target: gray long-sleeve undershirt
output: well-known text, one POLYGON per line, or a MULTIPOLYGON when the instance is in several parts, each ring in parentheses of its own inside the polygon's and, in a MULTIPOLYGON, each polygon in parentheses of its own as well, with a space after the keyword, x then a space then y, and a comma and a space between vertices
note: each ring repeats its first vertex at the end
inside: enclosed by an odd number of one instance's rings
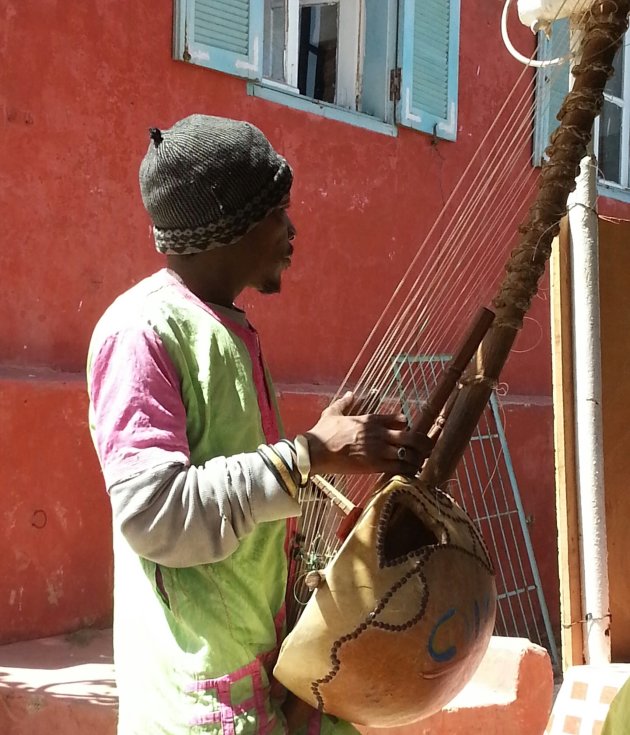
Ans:
MULTIPOLYGON (((220 561, 235 551, 241 539, 251 532, 256 524, 300 515, 300 506, 278 482, 256 451, 227 457, 215 457, 199 467, 178 463, 166 463, 114 484, 108 488, 115 524, 138 555, 165 566, 186 567, 220 561)), ((282 443, 273 446, 291 463, 291 457, 286 444, 282 443)))

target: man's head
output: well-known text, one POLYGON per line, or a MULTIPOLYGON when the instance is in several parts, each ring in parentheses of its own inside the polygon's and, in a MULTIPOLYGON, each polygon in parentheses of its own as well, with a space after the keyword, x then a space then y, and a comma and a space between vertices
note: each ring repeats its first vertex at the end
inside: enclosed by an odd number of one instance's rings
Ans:
POLYGON ((185 256, 194 256, 195 269, 219 268, 226 276, 237 266, 242 282, 237 287, 252 286, 265 293, 279 291, 281 272, 289 263, 295 231, 286 213, 292 181, 292 171, 285 159, 276 152, 261 131, 250 123, 203 115, 191 115, 167 130, 152 129, 150 146, 140 166, 140 186, 144 204, 152 220, 156 249, 181 264, 185 256))
POLYGON ((292 171, 286 160, 275 151, 261 131, 250 123, 203 115, 193 115, 178 122, 166 131, 152 129, 149 147, 140 167, 140 186, 144 204, 153 222, 156 247, 161 253, 178 255, 202 252, 213 248, 231 245, 239 240, 276 208, 289 193, 292 182, 292 171))

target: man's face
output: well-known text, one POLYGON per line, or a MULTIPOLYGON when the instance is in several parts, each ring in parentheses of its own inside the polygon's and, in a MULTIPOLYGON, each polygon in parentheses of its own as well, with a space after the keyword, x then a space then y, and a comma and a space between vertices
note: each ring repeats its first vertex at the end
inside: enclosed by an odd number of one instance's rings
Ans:
POLYGON ((296 230, 289 216, 290 198, 288 194, 277 209, 261 222, 240 242, 244 251, 242 255, 249 262, 248 273, 249 277, 247 285, 264 294, 271 294, 278 293, 281 289, 281 280, 283 271, 291 265, 291 257, 294 250, 292 242, 296 234, 296 230))

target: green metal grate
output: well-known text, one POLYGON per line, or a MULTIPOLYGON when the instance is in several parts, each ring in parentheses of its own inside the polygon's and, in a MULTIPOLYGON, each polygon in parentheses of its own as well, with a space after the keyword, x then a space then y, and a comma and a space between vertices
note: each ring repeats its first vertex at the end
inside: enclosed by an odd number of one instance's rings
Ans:
MULTIPOLYGON (((495 566, 498 592, 497 619, 495 633, 499 635, 525 637, 548 649, 555 667, 559 664, 558 654, 519 490, 505 434, 498 397, 494 393, 454 477, 447 489, 454 498, 468 513, 481 531, 495 566)), ((410 420, 435 384, 443 369, 450 359, 449 355, 411 355, 401 354, 393 360, 393 374, 397 396, 401 403, 403 411, 410 420)))

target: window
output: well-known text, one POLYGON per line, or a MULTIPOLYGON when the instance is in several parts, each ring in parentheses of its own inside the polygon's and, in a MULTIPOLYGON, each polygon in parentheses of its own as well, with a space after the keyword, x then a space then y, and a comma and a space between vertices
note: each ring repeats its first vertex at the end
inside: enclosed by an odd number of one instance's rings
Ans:
MULTIPOLYGON (((599 187, 602 194, 626 198, 630 193, 630 51, 630 37, 627 33, 623 44, 617 52, 614 62, 615 74, 606 84, 602 111, 594 123, 593 148, 599 165, 599 187)), ((551 134, 558 124, 556 115, 563 100, 569 89, 570 80, 569 63, 561 67, 550 67, 540 70, 537 75, 537 116, 534 138, 534 163, 540 165, 551 134)), ((567 20, 560 20, 553 23, 552 36, 548 39, 541 33, 539 40, 539 56, 544 59, 567 56, 569 52, 569 29, 567 20)))
POLYGON ((601 183, 609 187, 618 187, 630 190, 630 172, 629 168, 630 152, 630 72, 627 66, 630 62, 629 39, 627 33, 623 44, 618 50, 614 61, 615 75, 607 82, 604 93, 604 105, 596 123, 594 134, 594 147, 598 162, 601 183))
POLYGON ((265 0, 263 79, 274 81, 308 98, 335 104, 352 110, 356 105, 358 80, 360 74, 358 50, 361 21, 359 11, 361 4, 359 0, 339 0, 324 3, 313 0, 265 0))
POLYGON ((398 123, 451 140, 456 137, 459 24, 459 0, 175 0, 174 58, 250 79, 251 94, 368 127, 389 126, 398 123))
MULTIPOLYGON (((298 70, 298 88, 300 93, 312 99, 335 103, 338 95, 343 101, 338 102, 342 106, 352 106, 351 95, 356 85, 356 65, 351 41, 354 34, 346 33, 339 34, 339 13, 341 2, 326 4, 309 5, 301 4, 299 13, 298 70), (338 76, 342 79, 349 70, 349 85, 338 85, 338 76)), ((356 25, 352 24, 351 31, 355 31, 356 25)))

